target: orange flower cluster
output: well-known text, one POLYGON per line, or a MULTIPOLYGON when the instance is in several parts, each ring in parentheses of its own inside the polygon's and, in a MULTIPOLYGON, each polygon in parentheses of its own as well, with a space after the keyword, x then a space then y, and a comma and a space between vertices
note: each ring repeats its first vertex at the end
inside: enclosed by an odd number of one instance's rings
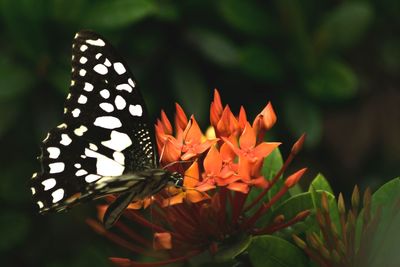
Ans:
MULTIPOLYGON (((288 220, 281 217, 262 227, 255 227, 258 220, 270 210, 271 206, 275 203, 293 186, 299 181, 306 169, 302 169, 291 175, 267 202, 265 196, 280 178, 293 158, 301 148, 304 141, 303 135, 293 147, 291 153, 279 172, 269 181, 261 173, 264 160, 271 152, 279 146, 280 142, 264 142, 264 134, 276 123, 276 116, 270 103, 258 114, 251 124, 248 120, 245 110, 242 106, 239 113, 236 117, 227 105, 223 106, 218 92, 216 89, 210 109, 210 117, 211 127, 204 136, 193 115, 188 119, 181 107, 177 103, 174 128, 164 112, 161 112, 161 117, 155 125, 157 145, 160 157, 160 164, 169 170, 184 173, 184 184, 182 188, 171 186, 149 199, 136 203, 132 203, 124 213, 124 217, 150 229, 154 232, 152 248, 168 251, 170 258, 156 262, 143 264, 125 259, 113 258, 114 262, 122 266, 156 266, 184 260, 206 250, 216 253, 226 237, 245 234, 254 235, 272 233, 300 221, 308 215, 308 210, 288 220), (137 208, 151 206, 152 220, 139 213, 137 208), (251 199, 247 198, 254 187, 259 189, 260 193, 251 199)), ((100 225, 89 219, 90 225, 117 243, 137 253, 148 255, 150 250, 149 243, 120 221, 115 224, 133 243, 104 230, 100 225), (138 248, 137 243, 143 245, 138 248)), ((149 254, 154 257, 154 251, 149 254)))
POLYGON ((176 103, 175 130, 175 136, 170 122, 164 112, 161 113, 161 119, 156 122, 156 136, 160 157, 161 165, 167 166, 175 162, 189 161, 193 163, 185 177, 184 191, 171 199, 169 204, 182 203, 183 199, 193 202, 203 201, 205 194, 198 193, 215 189, 217 187, 223 187, 246 194, 252 185, 265 188, 268 182, 260 173, 263 161, 280 143, 276 142, 264 142, 263 138, 265 131, 271 128, 277 119, 270 103, 265 108, 256 118, 252 125, 248 122, 244 107, 241 108, 238 118, 235 117, 228 106, 223 107, 218 93, 215 89, 214 100, 211 104, 210 113, 211 129, 215 130, 215 134, 203 135, 198 124, 193 116, 188 120, 181 107, 176 103))

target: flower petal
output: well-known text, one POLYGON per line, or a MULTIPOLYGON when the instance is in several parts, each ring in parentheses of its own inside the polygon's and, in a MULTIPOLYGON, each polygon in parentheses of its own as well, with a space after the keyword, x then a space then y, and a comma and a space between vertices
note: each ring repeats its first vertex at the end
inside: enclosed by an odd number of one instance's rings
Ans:
POLYGON ((230 184, 226 187, 229 189, 233 191, 236 191, 241 192, 245 194, 247 194, 249 191, 249 186, 247 184, 239 182, 235 182, 230 184))
POLYGON ((281 144, 280 142, 264 142, 262 143, 261 143, 254 148, 253 153, 258 159, 267 157, 271 152, 281 144))
POLYGON ((176 110, 175 119, 175 128, 177 129, 181 129, 181 130, 185 129, 188 123, 188 120, 186 115, 183 109, 179 104, 175 103, 176 110))
POLYGON ((221 115, 223 111, 223 109, 221 101, 220 96, 217 90, 215 88, 214 93, 214 99, 210 106, 210 121, 212 126, 216 127, 221 117, 221 115))
POLYGON ((246 125, 247 119, 246 111, 245 110, 243 106, 241 106, 240 109, 239 114, 239 118, 238 120, 239 126, 241 130, 242 131, 243 131, 246 125))
POLYGON ((198 163, 196 160, 185 172, 183 186, 186 188, 193 188, 198 184, 199 180, 199 170, 198 163))
POLYGON ((206 174, 210 175, 215 176, 219 175, 220 172, 222 167, 222 158, 219 152, 215 146, 212 146, 208 152, 204 160, 204 169, 206 174))
POLYGON ((205 192, 216 188, 216 186, 211 182, 205 182, 203 183, 198 186, 197 185, 195 189, 201 192, 205 192))
POLYGON ((182 192, 175 195, 165 199, 163 199, 162 204, 163 207, 167 207, 172 206, 174 205, 183 203, 183 199, 185 198, 185 194, 186 193, 182 192))
POLYGON ((173 132, 172 126, 167 116, 166 115, 166 114, 163 109, 161 112, 161 123, 163 127, 164 133, 171 135, 172 135, 172 130, 173 132))
POLYGON ((223 111, 221 118, 217 124, 217 133, 221 136, 227 137, 233 134, 236 134, 239 128, 238 122, 235 117, 232 113, 228 105, 227 105, 223 111))
POLYGON ((236 155, 234 151, 230 145, 226 143, 223 143, 220 149, 220 153, 223 161, 226 162, 231 162, 235 159, 236 155))
POLYGON ((181 155, 182 147, 181 143, 179 143, 177 139, 176 139, 172 136, 167 135, 166 137, 165 135, 165 141, 163 147, 161 148, 160 157, 161 162, 166 164, 178 161, 181 155))
POLYGON ((192 203, 196 203, 206 199, 207 199, 211 198, 204 192, 200 192, 196 190, 192 189, 188 189, 186 193, 186 197, 185 197, 188 201, 192 203))
POLYGON ((256 136, 254 131, 250 124, 247 122, 246 121, 246 125, 239 140, 240 148, 243 150, 253 149, 256 143, 256 136))
POLYGON ((199 126, 193 115, 192 115, 190 119, 190 123, 187 124, 184 134, 185 142, 185 144, 190 145, 198 144, 201 143, 202 135, 203 135, 199 126))

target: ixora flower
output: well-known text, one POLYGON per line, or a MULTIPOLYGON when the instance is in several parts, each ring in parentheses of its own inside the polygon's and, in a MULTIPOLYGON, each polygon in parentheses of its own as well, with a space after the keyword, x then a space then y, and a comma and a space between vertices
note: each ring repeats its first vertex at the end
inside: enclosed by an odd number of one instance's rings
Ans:
MULTIPOLYGON (((177 171, 184 174, 184 183, 182 188, 170 186, 148 199, 130 204, 124 213, 122 219, 116 223, 113 232, 105 230, 99 222, 89 218, 88 223, 97 231, 118 244, 138 254, 153 257, 155 261, 144 263, 123 258, 110 258, 113 262, 121 266, 158 266, 187 260, 201 253, 216 255, 224 248, 231 245, 233 240, 246 240, 246 237, 273 233, 305 219, 309 213, 307 209, 290 218, 279 215, 266 219, 271 213, 271 207, 281 199, 299 180, 307 169, 298 170, 284 179, 283 174, 304 143, 304 134, 293 146, 291 152, 286 161, 273 177, 265 177, 263 173, 265 159, 281 144, 277 142, 264 142, 264 136, 276 121, 276 116, 270 102, 256 117, 252 123, 248 121, 245 109, 241 107, 238 117, 234 115, 228 106, 222 105, 219 93, 215 90, 210 112, 211 127, 204 136, 194 116, 188 118, 177 103, 174 128, 163 111, 155 126, 157 143, 161 165, 172 171, 177 171), (145 227, 152 236, 150 240, 146 238, 145 227), (146 207, 147 213, 137 210, 146 207), (136 223, 135 228, 128 225, 136 223), (144 229, 139 231, 134 229, 144 229)), ((105 206, 101 206, 99 210, 100 217, 104 214, 105 206)))

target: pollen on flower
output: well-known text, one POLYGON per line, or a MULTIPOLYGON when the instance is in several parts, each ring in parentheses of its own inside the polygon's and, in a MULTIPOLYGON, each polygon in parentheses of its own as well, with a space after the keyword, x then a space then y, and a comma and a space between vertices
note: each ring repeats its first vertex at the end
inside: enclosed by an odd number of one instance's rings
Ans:
MULTIPOLYGON (((184 176, 183 187, 167 187, 153 197, 131 203, 124 213, 124 217, 150 230, 154 233, 152 242, 133 229, 117 221, 116 225, 130 242, 106 231, 103 234, 115 242, 137 253, 152 256, 152 250, 168 250, 166 258, 150 264, 157 266, 186 260, 206 250, 212 253, 218 253, 218 244, 223 242, 227 236, 271 234, 306 218, 310 212, 299 213, 292 218, 287 218, 283 215, 275 217, 260 225, 260 219, 271 213, 271 207, 281 199, 299 180, 306 170, 304 168, 296 172, 281 183, 277 183, 282 177, 294 155, 292 152, 274 177, 264 177, 265 168, 264 161, 281 143, 264 141, 264 133, 275 124, 276 116, 269 102, 251 124, 248 119, 245 108, 241 107, 239 113, 235 115, 228 105, 223 105, 219 94, 216 89, 210 108, 210 125, 204 133, 193 115, 188 118, 180 105, 176 104, 176 113, 173 127, 165 112, 161 112, 161 117, 155 125, 155 132, 160 164, 170 171, 178 171, 184 176), (150 207, 151 219, 142 214, 139 209, 150 207)), ((142 266, 141 263, 126 259, 114 258, 114 263, 123 266, 142 266)), ((295 147, 297 153, 305 139, 301 138, 295 147)))

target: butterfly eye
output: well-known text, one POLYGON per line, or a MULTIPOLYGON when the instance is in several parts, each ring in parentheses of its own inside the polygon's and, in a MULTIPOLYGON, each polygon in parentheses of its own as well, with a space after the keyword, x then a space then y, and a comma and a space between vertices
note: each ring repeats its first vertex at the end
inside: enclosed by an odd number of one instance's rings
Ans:
POLYGON ((178 172, 172 172, 171 175, 171 180, 177 188, 178 187, 183 187, 183 176, 178 172))

